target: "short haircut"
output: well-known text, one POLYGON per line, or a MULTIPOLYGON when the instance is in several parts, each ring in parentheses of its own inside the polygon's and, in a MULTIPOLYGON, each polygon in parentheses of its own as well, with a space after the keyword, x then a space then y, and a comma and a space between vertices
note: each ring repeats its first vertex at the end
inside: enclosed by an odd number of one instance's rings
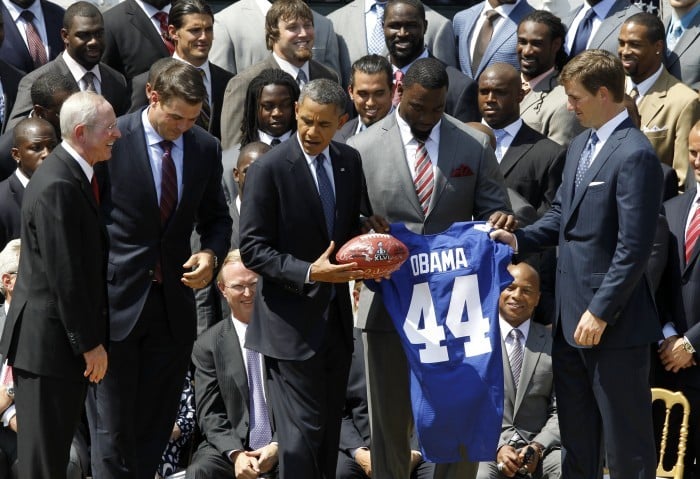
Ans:
POLYGON ((63 22, 62 26, 65 30, 69 30, 71 28, 74 17, 85 17, 92 18, 99 17, 103 23, 103 19, 100 10, 92 3, 85 1, 79 1, 70 5, 65 11, 63 18, 63 22))
POLYGON ((32 117, 24 118, 17 123, 13 129, 13 143, 14 147, 17 147, 20 138, 26 138, 26 130, 33 127, 45 127, 49 129, 54 135, 55 133, 54 127, 48 121, 37 116, 32 117))
POLYGON ((279 20, 289 21, 297 19, 310 20, 313 24, 313 13, 309 6, 302 0, 275 0, 266 15, 265 24, 265 37, 268 50, 272 50, 273 46, 279 38, 280 33, 279 28, 279 20))
POLYGON ((86 91, 82 91, 73 94, 65 100, 61 108, 60 113, 60 120, 61 134, 63 138, 73 138, 73 131, 76 126, 83 124, 91 124, 97 122, 99 114, 98 108, 102 103, 107 101, 102 96, 92 92, 86 91))
POLYGON ((611 93, 613 100, 617 103, 621 103, 624 97, 625 73, 620 59, 611 53, 604 50, 593 49, 584 51, 569 61, 564 67, 560 76, 560 83, 565 85, 573 81, 580 83, 589 93, 595 95, 601 87, 606 87, 611 93))
POLYGON ((548 28, 550 35, 550 41, 561 39, 561 46, 555 58, 556 69, 561 70, 568 60, 568 56, 565 50, 565 39, 567 30, 560 18, 548 11, 544 10, 536 10, 531 12, 520 20, 518 27, 526 22, 531 22, 544 25, 548 28))
POLYGON ((158 94, 160 103, 167 103, 171 100, 176 98, 184 101, 189 104, 203 103, 207 95, 206 89, 201 74, 198 69, 182 61, 176 61, 163 69, 151 86, 158 94))
POLYGON ((30 96, 33 105, 38 105, 45 108, 49 108, 58 107, 55 103, 55 97, 57 92, 66 93, 74 93, 79 91, 79 87, 70 75, 65 75, 56 71, 50 71, 38 77, 33 83, 30 89, 30 96))
POLYGON ((355 73, 360 72, 369 75, 385 73, 389 88, 391 88, 393 84, 393 74, 391 65, 385 57, 375 54, 370 54, 362 57, 355 61, 352 65, 352 74, 350 80, 350 87, 354 87, 354 81, 355 73))
POLYGON ((223 284, 223 270, 226 265, 231 264, 239 263, 243 263, 239 249, 235 249, 230 251, 229 251, 223 261, 216 278, 217 284, 223 284))
POLYGON ((174 64, 181 61, 171 57, 165 57, 159 59, 152 64, 149 70, 147 81, 152 87, 154 84, 157 78, 165 69, 174 64))
POLYGON ((214 18, 214 14, 209 4, 203 0, 176 0, 172 5, 168 15, 168 20, 169 24, 174 26, 176 29, 180 29, 184 24, 184 18, 186 15, 197 14, 209 15, 213 22, 214 18))
POLYGON ((665 31, 664 24, 658 16, 645 12, 639 12, 625 19, 624 24, 628 24, 632 23, 646 27, 647 31, 647 39, 650 43, 654 43, 658 41, 663 41, 665 46, 665 31))
MULTIPOLYGON (((258 109, 260 98, 263 88, 269 85, 279 85, 287 88, 292 102, 296 102, 299 96, 300 90, 296 81, 292 76, 280 69, 273 68, 264 70, 250 82, 246 91, 243 119, 241 126, 242 137, 241 144, 243 145, 258 140, 258 109)), ((292 130, 296 129, 296 122, 292 121, 292 130)))
POLYGON ((426 18, 425 8, 423 4, 420 0, 388 0, 384 12, 384 16, 382 20, 383 22, 386 17, 386 13, 388 9, 391 5, 398 4, 404 4, 409 5, 413 7, 418 10, 420 16, 425 22, 426 18))
POLYGON ((408 88, 414 84, 418 84, 427 89, 433 90, 449 87, 449 81, 445 65, 440 61, 434 58, 422 58, 415 61, 409 68, 405 75, 402 83, 404 88, 408 88))
MULTIPOLYGON (((13 239, 6 244, 2 251, 0 251, 0 276, 7 274, 17 273, 19 266, 19 259, 21 243, 20 239, 13 239)), ((4 285, 0 281, 0 291, 4 296, 6 292, 4 285)))
POLYGON ((299 98, 298 103, 302 104, 305 98, 308 98, 316 103, 323 105, 334 104, 339 115, 344 114, 347 103, 347 95, 344 89, 337 83, 328 79, 317 79, 309 82, 302 88, 299 98))
POLYGON ((266 153, 273 148, 269 145, 260 141, 255 141, 245 145, 241 147, 238 158, 238 162, 245 156, 251 153, 257 153, 261 155, 266 153))

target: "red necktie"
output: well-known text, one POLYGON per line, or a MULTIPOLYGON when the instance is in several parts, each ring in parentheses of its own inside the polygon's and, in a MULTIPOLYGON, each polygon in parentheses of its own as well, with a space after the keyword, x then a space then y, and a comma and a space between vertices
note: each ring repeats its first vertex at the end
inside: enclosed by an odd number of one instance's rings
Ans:
POLYGON ((689 263, 700 234, 700 205, 696 204, 696 208, 692 219, 688 227, 686 232, 685 243, 685 252, 686 264, 689 263))
POLYGON ((91 181, 91 183, 93 194, 95 198, 97 205, 100 205, 100 193, 99 188, 96 177, 93 173, 93 175, 91 181))
POLYGON ((26 23, 25 28, 29 53, 32 58, 35 69, 47 63, 48 60, 44 44, 42 43, 41 38, 34 24, 35 15, 29 10, 23 10, 20 15, 26 23))
POLYGON ((394 73, 394 79, 393 92, 392 105, 396 107, 400 102, 401 98, 398 89, 398 85, 402 85, 402 81, 404 77, 404 73, 400 70, 396 70, 394 73))
POLYGON ((165 140, 159 143, 163 151, 161 173, 161 184, 160 213, 161 226, 165 226, 168 220, 176 208, 178 198, 177 177, 174 162, 171 155, 173 144, 172 142, 165 140))
POLYGON ((419 202, 425 215, 427 215, 431 197, 434 187, 434 178, 432 165, 424 142, 418 141, 418 146, 415 157, 415 176, 414 183, 419 202))
POLYGON ((175 47, 170 38, 168 31, 168 14, 164 12, 160 11, 153 15, 158 21, 160 25, 161 36, 171 56, 175 50, 175 47))

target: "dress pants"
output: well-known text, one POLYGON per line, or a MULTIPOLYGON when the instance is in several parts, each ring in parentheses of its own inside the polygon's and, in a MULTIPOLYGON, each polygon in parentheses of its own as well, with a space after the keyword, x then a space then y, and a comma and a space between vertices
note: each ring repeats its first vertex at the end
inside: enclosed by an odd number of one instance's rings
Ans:
POLYGON ((93 477, 101 479, 131 478, 144 479, 153 479, 174 424, 178 410, 183 383, 189 364, 193 344, 173 337, 168 324, 162 286, 153 283, 141 315, 134 328, 124 341, 110 341, 108 371, 103 381, 88 395, 87 406, 92 443, 91 460, 93 477))
POLYGON ((72 381, 61 378, 36 375, 14 367, 13 371, 16 388, 15 401, 19 433, 17 437, 19 478, 48 478, 55 479, 66 478, 72 440, 82 414, 88 385, 88 381, 72 381))
POLYGON ((343 328, 336 310, 336 301, 331 301, 325 339, 322 348, 311 358, 299 361, 281 360, 265 356, 265 363, 268 376, 267 382, 268 400, 274 415, 277 437, 279 444, 279 478, 284 479, 335 479, 341 421, 352 353, 350 340, 343 337, 343 328))

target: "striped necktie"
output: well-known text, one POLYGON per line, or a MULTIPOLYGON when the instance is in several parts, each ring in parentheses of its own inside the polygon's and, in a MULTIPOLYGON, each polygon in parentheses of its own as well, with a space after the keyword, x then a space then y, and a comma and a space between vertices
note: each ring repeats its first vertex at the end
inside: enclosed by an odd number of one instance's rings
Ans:
POLYGON ((691 259, 700 234, 700 205, 696 202, 695 206, 696 208, 692 219, 686 231, 685 244, 685 252, 686 264, 688 264, 691 259))
POLYGON ((519 329, 513 328, 508 335, 512 341, 512 345, 509 356, 509 360, 516 390, 519 383, 522 367, 523 359, 523 349, 521 341, 523 334, 519 329))
POLYGON ((419 202, 425 216, 428 213, 430 202, 434 187, 434 175, 431 161, 424 142, 417 139, 418 145, 415 158, 415 174, 414 183, 419 202))
POLYGON ((34 67, 37 68, 47 63, 48 61, 46 50, 38 31, 34 23, 35 17, 33 13, 27 9, 21 12, 20 16, 25 22, 25 31, 29 53, 33 61, 34 67))

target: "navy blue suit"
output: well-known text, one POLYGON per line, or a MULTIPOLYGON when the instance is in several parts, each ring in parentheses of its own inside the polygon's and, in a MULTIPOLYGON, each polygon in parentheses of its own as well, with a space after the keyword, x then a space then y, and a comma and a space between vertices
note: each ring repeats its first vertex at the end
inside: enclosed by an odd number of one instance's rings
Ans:
MULTIPOLYGON (((17 27, 5 5, 0 2, 0 9, 3 19, 5 36, 0 49, 0 58, 22 71, 28 73, 34 70, 34 64, 27 47, 17 27)), ((50 61, 56 58, 64 49, 64 44, 60 33, 62 26, 64 13, 64 9, 53 3, 43 0, 39 0, 43 13, 45 22, 49 51, 48 60, 50 61)))
POLYGON ((526 252, 549 246, 560 246, 556 280, 556 303, 553 352, 555 381, 564 454, 562 478, 595 478, 602 467, 600 448, 604 434, 611 477, 654 477, 656 459, 651 422, 648 344, 661 338, 659 321, 652 292, 645 274, 646 265, 651 252, 662 193, 662 175, 658 160, 650 144, 629 119, 625 119, 609 137, 585 174, 579 188, 574 187, 577 165, 591 132, 587 130, 573 139, 568 151, 561 184, 550 210, 537 222, 516 233, 520 252, 526 252), (587 310, 607 323, 599 345, 592 348, 581 348, 574 341, 574 333, 582 314, 587 310))

